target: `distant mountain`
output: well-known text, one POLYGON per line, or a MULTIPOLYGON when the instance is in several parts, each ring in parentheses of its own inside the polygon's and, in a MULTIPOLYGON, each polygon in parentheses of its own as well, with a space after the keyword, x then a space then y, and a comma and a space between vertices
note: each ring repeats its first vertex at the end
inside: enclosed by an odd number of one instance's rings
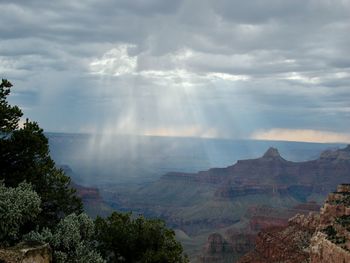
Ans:
MULTIPOLYGON (((145 185, 126 188, 114 186, 107 186, 100 190, 107 203, 118 209, 133 210, 152 217, 160 217, 166 220, 169 225, 186 233, 185 248, 193 256, 202 254, 201 249, 212 232, 222 233, 227 239, 242 240, 234 247, 236 255, 235 260, 250 249, 255 235, 266 226, 287 224, 288 218, 297 213, 305 214, 318 208, 317 204, 321 204, 328 193, 339 184, 350 181, 350 146, 343 149, 328 150, 320 154, 318 159, 300 162, 288 161, 282 157, 276 148, 270 148, 259 158, 236 161, 236 164, 223 168, 214 168, 196 173, 172 172, 166 174, 156 181, 145 185)), ((207 257, 203 262, 210 262, 207 257)), ((233 259, 229 257, 228 261, 232 262, 233 259)), ((212 240, 219 240, 216 236, 212 240)))
POLYGON ((74 178, 78 183, 95 186, 101 184, 143 183, 157 180, 164 174, 171 171, 192 173, 201 170, 206 170, 213 167, 224 167, 243 159, 259 157, 270 146, 278 148, 283 156, 289 160, 298 161, 317 159, 323 150, 343 147, 343 144, 329 144, 313 143, 291 142, 219 139, 197 138, 187 138, 119 135, 111 136, 82 134, 48 133, 51 155, 57 164, 68 164, 74 171, 74 178))
POLYGON ((319 159, 302 162, 293 162, 285 160, 281 156, 276 148, 269 148, 261 158, 244 160, 240 160, 234 165, 224 168, 214 168, 196 173, 169 173, 163 176, 161 180, 180 180, 188 182, 192 181, 209 184, 218 185, 214 196, 229 198, 257 193, 276 193, 290 195, 297 199, 304 201, 313 194, 325 194, 332 190, 337 185, 346 181, 350 180, 350 145, 345 148, 337 150, 328 150, 322 153, 319 159))

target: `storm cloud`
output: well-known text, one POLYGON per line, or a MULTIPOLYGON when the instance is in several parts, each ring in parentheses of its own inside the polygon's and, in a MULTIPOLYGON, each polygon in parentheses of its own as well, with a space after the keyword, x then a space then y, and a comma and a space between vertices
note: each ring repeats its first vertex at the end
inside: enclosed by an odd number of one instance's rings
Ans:
POLYGON ((114 133, 124 133, 169 136, 217 137, 222 138, 263 138, 258 135, 293 138, 287 134, 308 130, 312 134, 330 134, 335 138, 349 138, 350 130, 350 0, 298 0, 292 1, 270 0, 237 1, 227 0, 185 0, 53 1, 36 0, 20 1, 0 1, 0 67, 1 77, 10 79, 15 86, 11 100, 23 108, 27 117, 36 120, 48 131, 114 133))

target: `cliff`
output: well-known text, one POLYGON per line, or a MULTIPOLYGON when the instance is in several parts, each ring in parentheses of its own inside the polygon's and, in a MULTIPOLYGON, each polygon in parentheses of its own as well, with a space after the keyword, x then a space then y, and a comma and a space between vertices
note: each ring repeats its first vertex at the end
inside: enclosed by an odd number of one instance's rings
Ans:
POLYGON ((254 207, 250 208, 246 215, 246 224, 239 228, 229 228, 218 238, 218 232, 209 236, 201 254, 196 261, 203 263, 208 262, 218 262, 222 263, 231 262, 235 262, 241 257, 249 251, 254 251, 245 256, 245 262, 260 263, 260 258, 266 258, 274 254, 274 257, 279 258, 295 256, 297 261, 306 257, 302 250, 296 257, 295 252, 295 247, 304 246, 305 239, 310 239, 318 224, 319 223, 315 223, 317 213, 309 211, 319 211, 319 207, 316 203, 301 204, 291 209, 264 207, 254 207), (286 246, 288 250, 281 245, 282 241, 288 244, 295 244, 290 246, 286 246), (299 235, 293 237, 291 233, 299 235), (215 249, 207 249, 209 248, 217 248, 215 249))
POLYGON ((273 227, 265 230, 259 233, 256 240, 255 248, 238 261, 240 263, 298 263, 306 262, 317 263, 337 263, 350 262, 350 185, 343 184, 338 186, 337 191, 329 195, 319 214, 311 213, 307 216, 303 215, 298 215, 290 219, 286 227, 273 227))
POLYGON ((214 168, 196 173, 180 173, 174 172, 164 175, 161 180, 190 182, 194 182, 213 185, 217 187, 215 195, 218 197, 233 197, 246 195, 254 193, 260 194, 263 193, 273 194, 277 193, 284 194, 291 194, 303 201, 309 196, 313 194, 326 194, 333 190, 337 185, 343 183, 350 173, 350 145, 343 149, 333 150, 327 150, 322 153, 318 159, 310 161, 300 162, 292 162, 284 159, 276 148, 269 148, 262 157, 256 159, 240 160, 234 165, 223 168, 214 168))
POLYGON ((170 227, 184 231, 191 239, 191 243, 186 239, 186 252, 193 258, 201 258, 200 262, 234 262, 229 255, 242 256, 254 247, 258 233, 272 227, 285 227, 289 224, 288 219, 294 216, 298 213, 306 216, 309 212, 317 211, 329 192, 333 191, 337 185, 349 180, 350 168, 350 146, 343 149, 325 151, 318 159, 301 162, 294 162, 284 159, 276 148, 270 148, 259 158, 238 161, 233 165, 223 168, 214 168, 196 173, 171 172, 166 174, 156 181, 129 189, 119 188, 112 188, 107 191, 101 191, 103 197, 112 207, 116 207, 121 210, 131 210, 152 217, 159 217, 165 220, 170 227), (212 233, 219 233, 231 248, 232 252, 225 250, 222 256, 219 251, 211 251, 202 248, 219 239, 213 238, 212 233))
MULTIPOLYGON (((80 197, 83 203, 85 212, 91 217, 95 217, 98 215, 102 216, 106 216, 110 214, 113 210, 103 199, 98 188, 84 186, 76 183, 72 180, 70 184, 70 187, 74 188, 78 197, 80 197)), ((72 178, 76 178, 77 177, 74 173, 72 169, 67 165, 62 165, 58 167, 61 169, 68 175, 72 178)))

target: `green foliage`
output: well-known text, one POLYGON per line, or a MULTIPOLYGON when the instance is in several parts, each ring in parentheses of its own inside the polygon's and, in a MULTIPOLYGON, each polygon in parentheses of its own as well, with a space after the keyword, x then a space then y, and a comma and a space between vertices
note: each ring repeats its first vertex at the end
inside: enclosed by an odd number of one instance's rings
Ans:
POLYGON ((18 123, 21 116, 23 115, 21 111, 17 106, 13 106, 9 105, 6 99, 7 97, 10 93, 10 89, 13 85, 8 81, 2 78, 2 81, 0 85, 0 134, 10 132, 18 128, 18 123))
POLYGON ((94 222, 85 214, 75 215, 77 214, 71 214, 59 222, 52 233, 48 228, 43 229, 41 233, 37 232, 32 232, 24 238, 28 241, 36 241, 50 244, 54 251, 54 263, 101 263, 105 262, 99 254, 99 253, 94 250, 94 243, 93 239, 94 235, 94 222))
MULTIPOLYGON (((336 205, 344 205, 348 207, 350 207, 350 194, 348 193, 340 193, 342 194, 342 198, 341 199, 331 200, 333 201, 328 201, 329 204, 336 205)), ((338 192, 334 192, 335 194, 339 194, 338 192)))
POLYGON ((23 128, 18 128, 18 123, 22 113, 18 107, 9 105, 7 101, 7 97, 10 93, 11 83, 6 80, 2 80, 0 91, 0 126, 1 130, 0 145, 0 179, 4 180, 5 185, 14 187, 23 181, 27 181, 33 185, 33 189, 37 192, 41 199, 42 203, 41 207, 42 209, 34 225, 28 225, 26 231, 31 230, 35 224, 42 227, 55 225, 66 215, 73 213, 82 213, 82 204, 80 199, 75 195, 75 191, 70 186, 70 178, 65 175, 62 170, 56 168, 54 163, 49 154, 49 148, 48 141, 38 123, 26 121, 23 128))
POLYGON ((337 223, 344 227, 349 228, 350 226, 350 215, 343 215, 343 216, 336 218, 336 223, 337 223))
POLYGON ((332 225, 330 225, 325 228, 321 231, 327 235, 327 239, 336 244, 344 244, 346 242, 346 238, 342 236, 339 236, 339 235, 336 230, 332 225))
POLYGON ((37 123, 27 121, 20 129, 18 124, 22 113, 18 107, 9 105, 7 100, 12 84, 6 80, 2 80, 0 87, 0 178, 3 182, 0 186, 0 242, 4 245, 9 245, 18 241, 23 235, 31 231, 24 239, 28 241, 36 241, 49 243, 53 249, 54 263, 101 263, 106 262, 96 250, 96 247, 109 262, 133 262, 156 263, 188 262, 187 257, 183 256, 181 244, 175 240, 175 232, 165 227, 165 222, 158 220, 148 220, 142 217, 132 218, 130 214, 113 213, 106 219, 98 217, 95 223, 86 215, 82 213, 82 203, 70 186, 70 178, 61 170, 56 168, 54 161, 50 158, 48 140, 37 123), (26 183, 21 183, 25 181, 30 183, 32 187, 26 183))
POLYGON ((98 247, 104 257, 110 262, 147 262, 151 263, 162 262, 188 262, 187 257, 183 256, 181 244, 175 240, 175 233, 166 227, 164 222, 160 220, 148 220, 141 216, 133 219, 130 213, 126 214, 114 212, 106 219, 99 217, 95 220, 96 238, 98 241, 98 247))
POLYGON ((0 182, 0 244, 4 246, 12 245, 13 244, 21 239, 20 232, 20 228, 26 223, 33 220, 40 212, 40 205, 41 201, 37 193, 32 190, 32 186, 27 183, 21 183, 15 188, 10 187, 6 187, 0 182))
POLYGON ((323 229, 322 233, 323 231, 330 239, 334 238, 337 234, 337 233, 333 226, 330 225, 328 226, 324 229, 323 229))

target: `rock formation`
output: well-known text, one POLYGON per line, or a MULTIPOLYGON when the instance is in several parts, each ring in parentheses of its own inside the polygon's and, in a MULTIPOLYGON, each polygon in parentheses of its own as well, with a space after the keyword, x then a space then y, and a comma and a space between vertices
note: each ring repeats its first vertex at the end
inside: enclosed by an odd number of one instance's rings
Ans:
MULTIPOLYGON (((334 190, 336 186, 349 180, 350 170, 350 146, 343 149, 324 151, 318 159, 301 162, 294 162, 284 159, 275 148, 268 149, 262 157, 254 159, 240 160, 233 165, 223 168, 214 168, 196 173, 171 172, 166 174, 156 181, 130 190, 118 189, 111 191, 101 191, 103 198, 113 207, 123 210, 132 210, 150 217, 159 217, 166 220, 167 224, 173 228, 185 232, 193 241, 188 247, 188 252, 193 258, 199 256, 203 262, 210 262, 210 258, 217 262, 234 262, 224 258, 229 254, 242 255, 249 251, 254 245, 256 237, 262 240, 267 236, 257 234, 272 227, 288 227, 288 219, 299 213, 305 216, 311 211, 319 211, 318 205, 324 200, 328 193, 334 190), (203 254, 201 249, 205 244, 205 234, 208 238, 207 244, 216 240, 210 234, 219 232, 223 239, 232 248, 232 252, 224 252, 225 256, 219 256, 220 252, 210 253, 204 249, 203 254)), ((294 224, 290 228, 296 231, 294 224)))
MULTIPOLYGON (((78 197, 80 197, 83 203, 85 212, 89 215, 89 216, 94 217, 98 215, 105 216, 109 214, 110 214, 113 209, 104 201, 100 194, 100 192, 98 188, 94 187, 89 187, 81 185, 76 183, 72 180, 70 184, 70 186, 76 190, 76 193, 78 197)), ((62 165, 58 167, 60 168, 68 175, 72 178, 76 177, 76 176, 71 168, 67 165, 62 165)))
POLYGON ((328 150, 322 153, 319 159, 302 162, 294 162, 288 161, 281 157, 277 149, 273 148, 269 148, 261 158, 244 160, 240 160, 234 165, 224 168, 213 168, 206 171, 201 171, 195 174, 191 173, 178 173, 174 172, 164 175, 161 180, 173 180, 187 182, 195 182, 219 185, 215 195, 225 197, 249 194, 256 192, 279 193, 286 194, 291 193, 296 195, 301 194, 300 198, 305 198, 313 193, 320 193, 325 195, 334 189, 337 185, 343 183, 350 173, 350 145, 345 148, 337 150, 328 150))
MULTIPOLYGON (((235 228, 231 228, 225 231, 219 238, 217 233, 210 235, 202 252, 197 261, 202 263, 209 262, 235 262, 243 255, 250 251, 254 251, 249 254, 245 257, 248 262, 257 263, 261 261, 252 261, 252 259, 266 258, 270 255, 275 254, 279 259, 283 255, 290 256, 291 252, 294 254, 295 247, 300 246, 300 244, 304 244, 306 240, 310 239, 318 224, 318 220, 316 212, 309 212, 319 210, 319 206, 314 203, 308 203, 289 209, 265 207, 252 207, 248 212, 246 216, 248 221, 245 226, 239 229, 235 228), (295 243, 295 245, 288 247, 289 253, 281 246, 282 240, 290 244, 295 243), (291 236, 291 233, 298 233, 298 236, 291 236), (255 247, 262 249, 254 252, 255 247), (261 244, 268 244, 265 246, 258 246, 261 244), (217 249, 207 249, 213 247, 217 249)), ((301 253, 294 255, 297 261, 306 257, 305 253, 301 253)))
POLYGON ((338 186, 337 191, 329 195, 319 214, 311 213, 307 216, 303 215, 298 215, 290 219, 286 227, 273 227, 265 230, 259 233, 256 242, 255 249, 247 254, 237 262, 241 263, 301 263, 305 262, 318 263, 343 263, 350 262, 350 185, 344 184, 338 186))
POLYGON ((40 245, 21 243, 13 247, 4 249, 0 249, 0 262, 5 263, 48 263, 52 262, 52 255, 50 247, 48 244, 42 245, 41 243, 40 245))

